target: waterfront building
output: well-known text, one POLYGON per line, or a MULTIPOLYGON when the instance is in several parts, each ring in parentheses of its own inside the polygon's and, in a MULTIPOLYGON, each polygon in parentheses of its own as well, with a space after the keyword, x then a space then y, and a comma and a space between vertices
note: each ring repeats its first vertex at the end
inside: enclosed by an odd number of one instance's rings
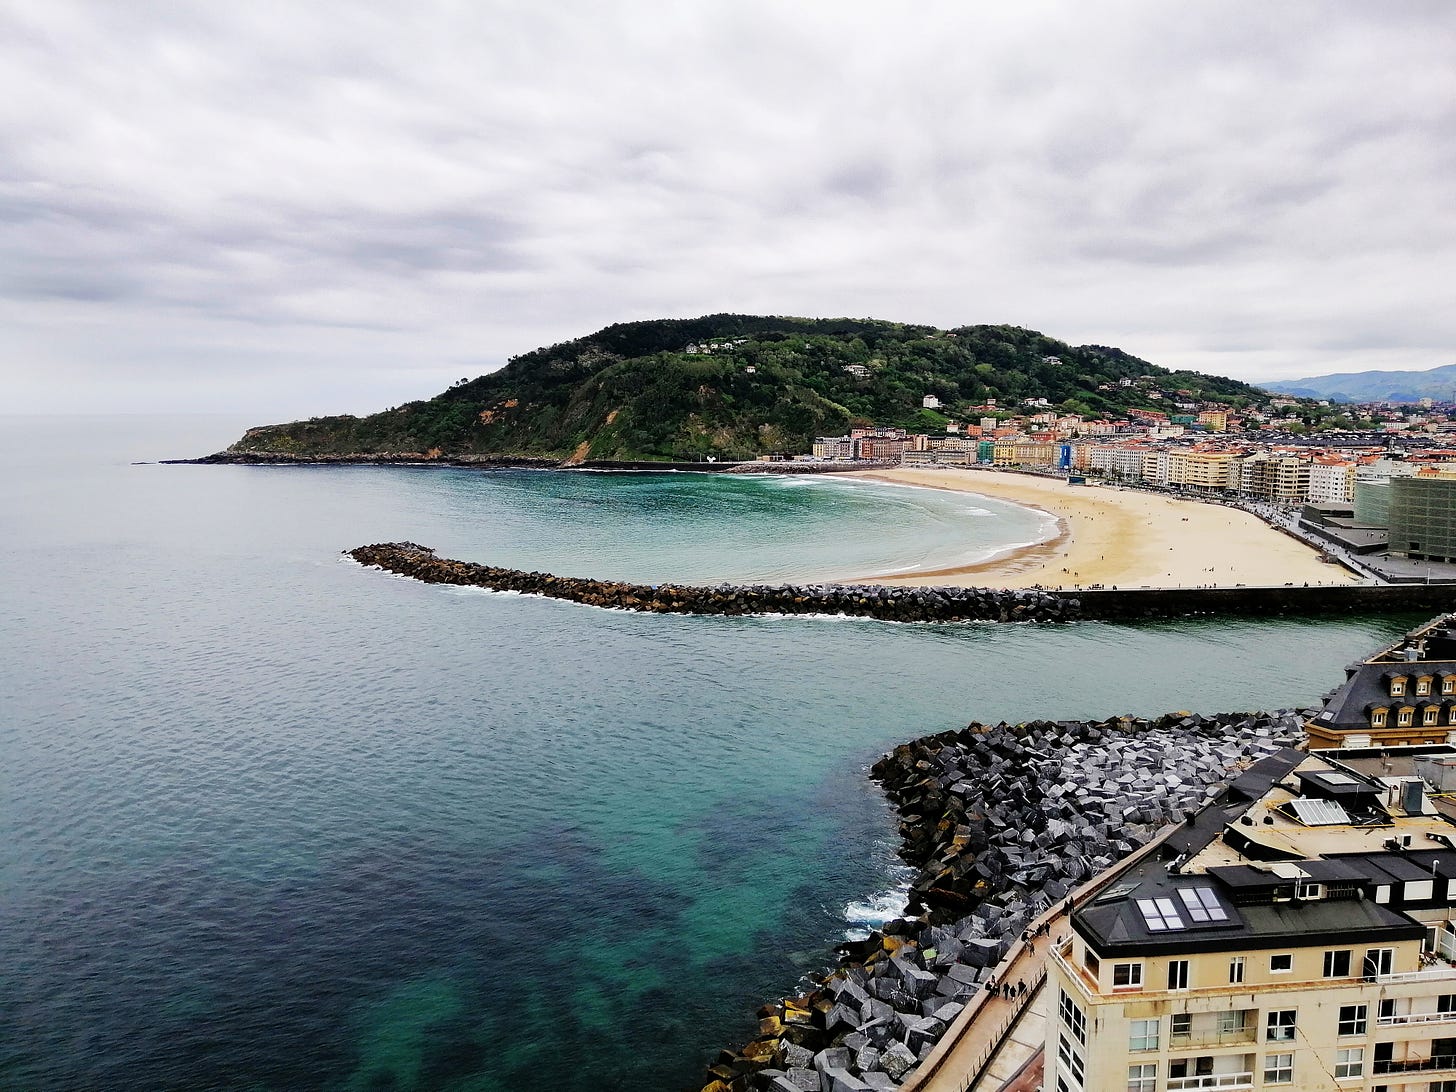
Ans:
POLYGON ((1423 472, 1408 477, 1394 478, 1390 480, 1387 524, 1391 553, 1415 559, 1442 561, 1456 560, 1456 477, 1423 472))
POLYGON ((996 442, 993 451, 993 464, 1000 466, 1052 466, 1057 462, 1058 446, 1047 442, 1024 438, 996 442))
POLYGON ((1050 950, 1044 1088, 1058 1092, 1178 1092, 1195 1089, 1447 1090, 1456 1086, 1456 959, 1456 826, 1433 805, 1418 776, 1363 773, 1338 759, 1286 749, 1259 762, 1235 780, 1220 798, 1175 829, 1146 857, 1070 915, 1070 935, 1050 950))
POLYGON ((1315 504, 1340 504, 1353 502, 1356 470, 1356 462, 1334 456, 1319 456, 1310 463, 1308 489, 1306 499, 1315 504))
POLYGON ((1168 483, 1200 492, 1222 492, 1240 487, 1240 459, 1232 452, 1188 450, 1175 450, 1170 456, 1168 483))
POLYGON ((1245 494, 1278 503, 1292 505, 1302 503, 1306 498, 1310 474, 1309 460, 1293 455, 1286 455, 1269 452, 1259 452, 1244 459, 1240 471, 1240 490, 1245 494))
MULTIPOLYGON (((1327 697, 1322 708, 1306 725, 1311 748, 1402 746, 1456 741, 1456 614, 1431 621, 1368 657, 1345 667, 1346 681, 1327 697)), ((1451 863, 1456 870, 1456 855, 1451 863)))
POLYGON ((1088 469, 1102 472, 1104 476, 1131 481, 1138 481, 1142 478, 1146 448, 1139 446, 1095 445, 1089 450, 1088 461, 1088 469))

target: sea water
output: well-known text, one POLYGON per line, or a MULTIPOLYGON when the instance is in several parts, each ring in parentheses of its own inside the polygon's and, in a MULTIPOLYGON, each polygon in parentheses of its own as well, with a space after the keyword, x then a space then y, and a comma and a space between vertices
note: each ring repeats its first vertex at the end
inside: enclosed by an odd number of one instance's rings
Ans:
POLYGON ((625 614, 548 600, 418 584, 344 561, 339 551, 368 542, 408 538, 481 563, 650 582, 823 578, 974 559, 1042 533, 1044 516, 976 497, 828 480, 374 468, 298 468, 131 465, 219 449, 247 422, 209 419, 0 419, 0 992, 0 1088, 662 1090, 695 1087, 715 1050, 752 1036, 754 1008, 831 963, 833 944, 896 913, 904 897, 893 818, 865 771, 897 742, 971 721, 1305 705, 1340 680, 1340 665, 1412 624, 1411 617, 1068 626, 894 625, 865 620, 709 618, 625 614))

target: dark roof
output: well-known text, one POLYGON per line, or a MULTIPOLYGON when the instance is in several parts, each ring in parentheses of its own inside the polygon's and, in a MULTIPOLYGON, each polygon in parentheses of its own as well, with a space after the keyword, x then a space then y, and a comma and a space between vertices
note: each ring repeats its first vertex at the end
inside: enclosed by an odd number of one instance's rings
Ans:
POLYGON ((1256 877, 1246 865, 1209 871, 1209 876, 1168 877, 1163 873, 1139 880, 1134 889, 1118 897, 1095 900, 1073 912, 1073 926, 1102 958, 1124 955, 1152 956, 1187 951, 1232 951, 1421 938, 1426 926, 1369 899, 1325 899, 1233 906, 1222 884, 1226 877, 1235 881, 1289 883, 1267 873, 1256 877), (1152 930, 1137 905, 1137 899, 1172 898, 1177 909, 1183 905, 1177 894, 1178 887, 1212 887, 1228 917, 1225 923, 1185 924, 1184 929, 1152 930))
POLYGON ((1365 731, 1369 730, 1368 715, 1371 707, 1388 707, 1391 703, 1388 680, 1400 676, 1410 677, 1456 672, 1456 643, 1450 639, 1451 628, 1447 617, 1438 618, 1346 669, 1353 672, 1326 702, 1324 708, 1313 720, 1321 726, 1339 731, 1365 731), (1407 646, 1416 647, 1423 639, 1426 658, 1410 661, 1399 659, 1407 646))

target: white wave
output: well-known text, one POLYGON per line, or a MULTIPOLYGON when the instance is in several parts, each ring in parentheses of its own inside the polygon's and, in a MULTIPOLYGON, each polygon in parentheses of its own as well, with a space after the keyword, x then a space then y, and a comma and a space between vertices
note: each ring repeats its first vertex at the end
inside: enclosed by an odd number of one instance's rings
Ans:
POLYGON ((844 918, 850 924, 845 933, 846 940, 862 940, 867 938, 872 930, 882 927, 886 922, 903 915, 908 905, 911 871, 907 868, 903 879, 892 888, 871 895, 864 899, 848 902, 844 910, 844 918))

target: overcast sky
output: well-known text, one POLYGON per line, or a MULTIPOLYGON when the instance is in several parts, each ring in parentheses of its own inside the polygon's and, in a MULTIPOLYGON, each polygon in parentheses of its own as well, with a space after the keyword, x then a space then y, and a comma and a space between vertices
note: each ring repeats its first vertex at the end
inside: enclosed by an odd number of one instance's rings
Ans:
POLYGON ((1154 362, 1256 380, 1371 368, 1423 368, 1456 362, 1456 2, 865 2, 854 0, 566 0, 351 3, 0 0, 0 412, 238 410, 264 420, 379 409, 498 367, 511 355, 625 320, 727 311, 1029 326, 1070 342, 1114 344, 1154 362))

